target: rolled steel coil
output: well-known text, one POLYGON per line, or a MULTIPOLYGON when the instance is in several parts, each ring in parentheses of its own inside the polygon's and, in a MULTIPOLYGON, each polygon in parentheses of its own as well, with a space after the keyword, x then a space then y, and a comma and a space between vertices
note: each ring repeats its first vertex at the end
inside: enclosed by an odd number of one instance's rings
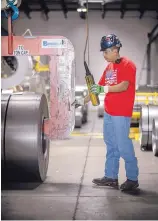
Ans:
POLYGON ((150 105, 150 104, 154 105, 158 105, 158 92, 157 95, 154 95, 154 92, 153 95, 148 95, 146 92, 146 95, 136 95, 133 109, 134 112, 140 112, 141 110, 141 106, 144 105, 150 105))
POLYGON ((142 150, 151 150, 152 148, 152 123, 153 119, 157 119, 158 117, 158 106, 154 105, 143 105, 141 109, 140 116, 140 122, 139 126, 140 132, 140 145, 142 150))
POLYGON ((21 84, 24 80, 26 76, 32 75, 33 64, 32 59, 28 56, 20 56, 8 57, 8 56, 1 57, 3 61, 8 61, 8 63, 6 62, 2 62, 2 70, 1 85, 2 89, 6 89, 14 87, 21 84))
POLYGON ((44 135, 43 130, 44 120, 49 118, 48 108, 47 101, 45 95, 41 94, 31 93, 25 93, 21 94, 13 94, 10 98, 7 114, 6 120, 5 131, 5 157, 7 180, 29 181, 33 181, 40 182, 45 180, 47 172, 49 159, 49 139, 44 135))
POLYGON ((153 119, 152 128, 152 148, 154 156, 158 156, 158 119, 153 119))
POLYGON ((5 94, 1 95, 1 160, 2 172, 6 173, 4 172, 5 166, 5 138, 4 140, 5 136, 5 129, 6 119, 8 107, 9 100, 11 95, 9 94, 5 94))
MULTIPOLYGON (((139 112, 139 114, 141 110, 141 106, 144 105, 150 105, 150 104, 154 105, 158 105, 158 93, 149 93, 145 92, 147 93, 137 93, 135 99, 133 110, 133 112, 139 112)), ((137 118, 133 117, 135 115, 133 115, 131 120, 131 125, 135 125, 139 126, 139 118, 137 118)))

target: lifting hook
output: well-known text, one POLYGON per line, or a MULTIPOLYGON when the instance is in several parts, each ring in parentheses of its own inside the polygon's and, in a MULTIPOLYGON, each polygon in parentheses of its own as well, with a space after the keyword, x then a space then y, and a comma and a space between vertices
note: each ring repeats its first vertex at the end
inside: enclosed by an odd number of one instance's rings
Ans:
POLYGON ((17 19, 19 16, 19 12, 18 8, 14 5, 15 1, 16 0, 6 0, 7 4, 6 10, 4 10, 4 14, 5 16, 8 20, 8 54, 13 54, 13 36, 12 25, 12 21, 17 19))
MULTIPOLYGON (((7 0, 7 5, 6 9, 9 10, 11 9, 11 15, 12 13, 11 17, 12 21, 17 19, 19 16, 19 12, 18 8, 14 5, 15 0, 7 0)), ((4 14, 6 18, 8 18, 8 14, 5 9, 4 14)))

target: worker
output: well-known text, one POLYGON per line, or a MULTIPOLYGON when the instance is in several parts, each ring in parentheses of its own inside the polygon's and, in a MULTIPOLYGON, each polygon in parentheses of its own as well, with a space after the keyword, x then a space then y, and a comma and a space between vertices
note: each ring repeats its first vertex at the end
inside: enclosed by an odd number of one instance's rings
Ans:
MULTIPOLYGON (((130 124, 133 108, 135 96, 136 78, 136 66, 133 61, 125 57, 121 57, 119 52, 122 44, 117 36, 113 34, 111 34, 102 37, 100 45, 104 57, 108 64, 99 81, 98 84, 93 85, 90 89, 90 92, 98 95, 105 92, 104 108, 103 135, 107 150, 104 175, 102 178, 95 178, 92 182, 97 185, 106 186, 119 187, 118 177, 119 169, 119 161, 121 156, 124 159, 125 163, 126 176, 127 178, 125 182, 121 186, 120 184, 120 189, 126 191, 135 189, 139 186, 138 179, 138 174, 139 172, 137 158, 136 159, 133 143, 131 139, 129 138, 130 124)), ((76 107, 86 104, 91 100, 89 95, 83 99, 76 100, 76 107)))

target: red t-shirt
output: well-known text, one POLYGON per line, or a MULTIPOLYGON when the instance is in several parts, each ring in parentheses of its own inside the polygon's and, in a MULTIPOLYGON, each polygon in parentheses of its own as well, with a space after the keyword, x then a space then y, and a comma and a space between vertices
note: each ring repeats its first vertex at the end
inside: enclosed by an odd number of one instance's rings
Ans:
POLYGON ((129 81, 129 85, 127 90, 122 92, 110 92, 106 94, 104 101, 104 108, 107 113, 114 116, 125 116, 130 117, 132 116, 133 108, 135 97, 135 89, 136 69, 136 65, 130 60, 122 56, 120 64, 114 63, 110 63, 106 68, 98 84, 102 86, 110 85, 111 86, 116 85, 122 82, 123 81, 129 81))

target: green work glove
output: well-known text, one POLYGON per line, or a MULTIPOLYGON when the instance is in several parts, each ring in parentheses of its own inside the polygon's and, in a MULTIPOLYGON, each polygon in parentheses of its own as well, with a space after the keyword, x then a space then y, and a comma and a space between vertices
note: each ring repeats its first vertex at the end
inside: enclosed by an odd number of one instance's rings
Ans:
POLYGON ((91 93, 99 95, 100 93, 104 93, 105 91, 104 90, 104 86, 99 86, 101 85, 93 84, 95 85, 91 86, 90 91, 91 93))

